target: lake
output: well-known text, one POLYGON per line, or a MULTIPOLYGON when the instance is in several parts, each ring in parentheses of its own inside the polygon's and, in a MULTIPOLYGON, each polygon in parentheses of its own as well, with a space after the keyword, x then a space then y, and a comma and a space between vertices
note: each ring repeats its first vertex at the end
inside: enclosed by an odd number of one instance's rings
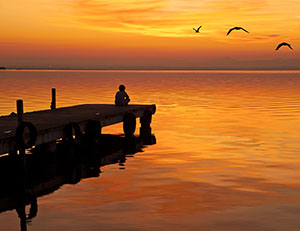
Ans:
MULTIPOLYGON (((156 138, 156 144, 143 147, 142 151, 127 157, 121 168, 118 163, 101 166, 101 174, 97 177, 83 179, 76 184, 65 184, 57 190, 38 198, 38 214, 27 224, 28 230, 50 230, 129 231, 208 230, 259 230, 264 231, 300 230, 300 71, 53 71, 0 71, 0 115, 7 115, 15 110, 15 100, 24 99, 24 112, 50 108, 51 88, 55 87, 57 91, 57 107, 91 103, 113 103, 115 94, 120 84, 124 84, 133 104, 156 104, 157 110, 153 117, 151 126, 156 138)), ((20 230, 18 215, 14 209, 0 213, 0 230, 20 230)), ((118 125, 103 128, 102 133, 109 134, 122 134, 122 123, 118 125)), ((139 122, 136 131, 138 135, 139 122)))

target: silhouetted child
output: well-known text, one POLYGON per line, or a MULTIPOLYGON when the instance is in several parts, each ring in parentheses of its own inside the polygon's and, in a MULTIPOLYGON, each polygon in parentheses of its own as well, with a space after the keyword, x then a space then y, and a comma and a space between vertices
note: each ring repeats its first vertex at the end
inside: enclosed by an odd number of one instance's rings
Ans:
POLYGON ((120 85, 119 87, 119 91, 116 93, 115 98, 115 104, 118 106, 123 106, 128 105, 128 104, 130 101, 128 94, 125 91, 125 87, 124 85, 120 85))

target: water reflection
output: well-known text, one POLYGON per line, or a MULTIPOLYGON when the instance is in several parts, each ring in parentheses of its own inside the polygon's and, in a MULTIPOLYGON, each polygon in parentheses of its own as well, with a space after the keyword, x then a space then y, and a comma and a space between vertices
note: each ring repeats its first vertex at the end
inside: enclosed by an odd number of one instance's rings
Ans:
MULTIPOLYGON (((39 207, 38 218, 33 218, 35 230, 57 230, 58 223, 63 230, 110 230, 114 231, 127 230, 243 230, 299 230, 300 224, 299 216, 300 212, 300 171, 299 143, 300 137, 300 71, 294 71, 173 71, 148 72, 96 71, 1 71, 0 86, 0 114, 5 115, 15 111, 15 99, 23 98, 26 112, 49 108, 51 97, 50 87, 57 87, 57 107, 89 103, 113 103, 116 86, 121 82, 125 84, 134 104, 156 104, 158 110, 153 118, 152 127, 160 143, 147 149, 145 154, 139 155, 124 163, 102 167, 101 181, 97 178, 90 178, 74 186, 67 185, 57 192, 46 197, 38 198, 39 207)), ((0 230, 15 230, 17 216, 15 211, 0 214, 0 230)), ((116 134, 122 130, 122 124, 102 128, 105 133, 116 134)), ((92 154, 86 151, 87 156, 92 154)), ((74 182, 79 180, 73 177, 74 182)))
POLYGON ((114 164, 118 164, 120 169, 125 169, 125 163, 127 158, 133 156, 136 152, 141 152, 145 144, 152 145, 156 143, 156 139, 154 135, 145 139, 134 137, 129 139, 121 136, 113 135, 102 135, 98 142, 87 141, 80 145, 73 142, 69 142, 53 143, 37 147, 31 150, 30 154, 26 155, 26 165, 24 165, 24 160, 18 156, 6 156, 0 158, 0 183, 1 187, 0 198, 0 213, 10 210, 15 210, 20 220, 20 231, 27 231, 27 224, 31 222, 38 214, 38 197, 52 193, 57 190, 65 184, 76 184, 86 178, 99 177, 101 173, 101 167, 107 165, 114 164), (27 206, 30 213, 26 214, 27 206))

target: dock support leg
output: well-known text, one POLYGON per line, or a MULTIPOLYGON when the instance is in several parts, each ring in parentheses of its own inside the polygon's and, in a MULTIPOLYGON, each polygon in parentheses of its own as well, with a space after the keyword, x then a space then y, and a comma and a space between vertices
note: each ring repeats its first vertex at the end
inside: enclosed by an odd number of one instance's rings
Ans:
POLYGON ((141 126, 140 129, 140 135, 142 138, 146 138, 151 137, 151 128, 150 126, 152 118, 152 112, 150 110, 146 110, 143 115, 140 119, 141 126))
POLYGON ((100 142, 101 132, 101 123, 99 121, 95 120, 88 120, 85 127, 85 137, 84 135, 85 141, 94 143, 98 143, 100 142))
MULTIPOLYGON (((23 114, 24 110, 23 105, 23 101, 24 100, 20 99, 16 101, 17 113, 17 121, 19 125, 22 123, 23 119, 23 114)), ((25 179, 26 177, 26 163, 25 148, 20 148, 19 151, 19 155, 23 163, 24 171, 25 179)))
POLYGON ((19 150, 19 155, 21 159, 24 164, 24 170, 26 174, 26 161, 25 150, 26 149, 22 148, 20 149, 19 150))
POLYGON ((126 113, 123 118, 123 128, 125 135, 125 137, 129 138, 132 137, 135 131, 136 127, 136 116, 134 114, 130 113, 126 113))

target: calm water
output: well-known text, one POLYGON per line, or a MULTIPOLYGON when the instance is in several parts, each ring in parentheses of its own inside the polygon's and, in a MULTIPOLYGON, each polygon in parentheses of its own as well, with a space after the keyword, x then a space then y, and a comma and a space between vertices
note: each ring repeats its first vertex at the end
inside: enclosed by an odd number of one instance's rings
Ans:
MULTIPOLYGON (((28 226, 28 230, 96 230, 181 230, 300 230, 300 72, 244 71, 167 72, 151 71, 124 72, 120 71, 0 71, 0 116, 15 111, 15 100, 20 98, 24 100, 25 111, 30 111, 49 108, 51 87, 57 87, 57 107, 86 103, 113 103, 116 90, 120 83, 125 84, 133 104, 157 104, 157 111, 152 120, 152 130, 157 139, 157 144, 146 148, 142 152, 127 160, 123 170, 117 164, 101 167, 101 177, 86 179, 75 185, 65 185, 54 193, 38 198, 39 209, 38 215, 28 226)), ((20 225, 15 211, 0 213, 0 230, 18 230, 20 225)), ((122 132, 121 124, 103 129, 104 133, 118 134, 122 132)))

